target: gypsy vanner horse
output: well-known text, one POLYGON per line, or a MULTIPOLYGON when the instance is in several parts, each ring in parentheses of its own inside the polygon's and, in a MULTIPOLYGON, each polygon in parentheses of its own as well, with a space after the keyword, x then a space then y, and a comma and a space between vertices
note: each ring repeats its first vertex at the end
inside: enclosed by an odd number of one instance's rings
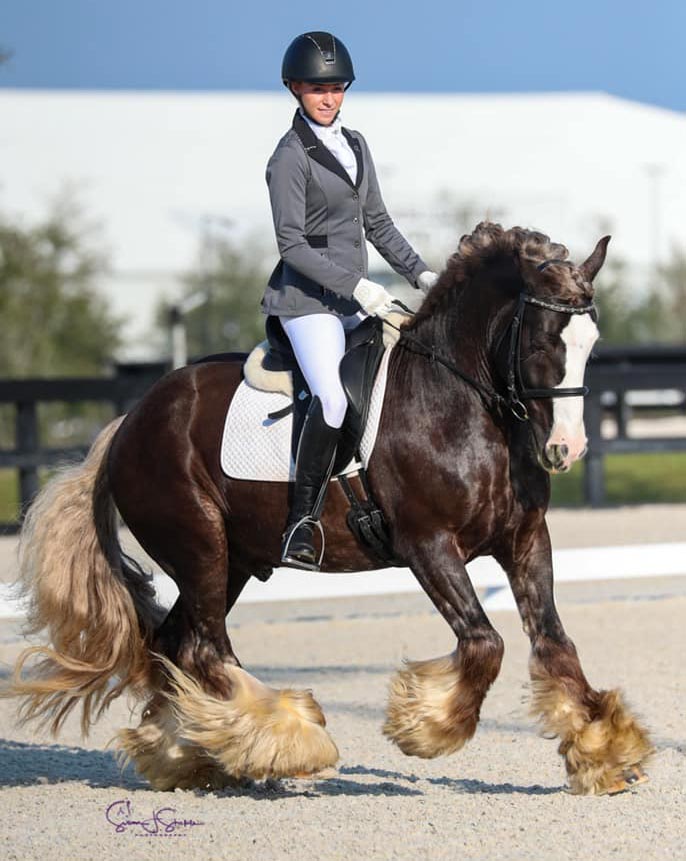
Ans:
MULTIPOLYGON (((376 444, 368 466, 368 484, 388 523, 395 557, 409 567, 457 638, 456 649, 448 656, 404 665, 391 683, 384 733, 406 754, 429 758, 459 750, 476 731, 481 704, 501 665, 504 644, 481 607, 464 565, 479 555, 492 555, 506 571, 531 647, 532 710, 548 734, 558 737, 572 792, 588 794, 616 791, 645 778, 641 765, 651 751, 649 736, 627 709, 619 692, 592 689, 555 608, 550 540, 545 520, 552 472, 567 470, 585 451, 582 375, 597 333, 592 283, 606 256, 607 236, 580 267, 570 262, 566 248, 535 232, 483 222, 465 238, 393 349, 376 444)), ((124 691, 145 702, 139 727, 118 732, 118 746, 155 788, 220 787, 238 779, 313 774, 331 767, 339 758, 321 709, 309 691, 270 689, 241 667, 227 633, 226 618, 251 575, 265 579, 278 562, 288 494, 288 483, 231 480, 221 472, 219 450, 226 408, 242 377, 242 360, 203 362, 172 372, 159 381, 128 415, 104 428, 84 462, 59 473, 37 497, 26 518, 21 539, 20 578, 29 601, 28 627, 34 633, 47 628, 51 646, 27 648, 20 656, 9 695, 21 697, 20 717, 47 721, 55 734, 74 707, 81 706, 83 732, 124 691), (168 614, 157 605, 149 576, 119 547, 117 510, 137 540, 179 587, 179 596, 168 614)), ((381 567, 371 552, 359 544, 346 524, 347 501, 336 480, 330 486, 322 521, 327 536, 324 571, 362 571, 381 567)))

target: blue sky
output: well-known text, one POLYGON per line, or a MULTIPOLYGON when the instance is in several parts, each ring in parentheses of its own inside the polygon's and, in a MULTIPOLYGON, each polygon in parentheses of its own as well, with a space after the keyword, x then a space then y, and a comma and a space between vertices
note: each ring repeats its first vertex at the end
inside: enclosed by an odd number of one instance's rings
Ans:
POLYGON ((0 7, 0 46, 13 52, 10 62, 0 67, 0 87, 139 89, 261 90, 278 88, 281 54, 292 37, 308 29, 331 29, 346 42, 354 58, 358 80, 355 86, 366 91, 487 92, 597 90, 682 111, 686 109, 685 0, 654 0, 650 3, 633 3, 629 0, 574 0, 570 4, 531 0, 443 0, 424 2, 349 0, 337 3, 296 0, 73 0, 2 0, 0 7))

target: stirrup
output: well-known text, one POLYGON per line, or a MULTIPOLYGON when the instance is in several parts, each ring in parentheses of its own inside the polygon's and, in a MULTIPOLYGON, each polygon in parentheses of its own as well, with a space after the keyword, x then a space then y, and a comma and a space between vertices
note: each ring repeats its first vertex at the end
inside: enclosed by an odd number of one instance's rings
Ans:
POLYGON ((310 515, 306 515, 290 527, 284 548, 281 555, 281 564, 289 565, 303 570, 320 571, 325 549, 325 537, 323 528, 319 520, 313 519, 310 515), (312 526, 316 526, 320 532, 321 540, 321 550, 318 561, 312 564, 305 563, 295 558, 289 558, 289 549, 291 540, 295 531, 301 526, 308 523, 312 526))

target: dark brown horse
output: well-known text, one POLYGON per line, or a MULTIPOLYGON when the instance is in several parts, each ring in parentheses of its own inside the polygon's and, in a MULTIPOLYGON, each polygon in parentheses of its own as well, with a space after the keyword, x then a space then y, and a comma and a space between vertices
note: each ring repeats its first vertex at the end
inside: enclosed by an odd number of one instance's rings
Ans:
MULTIPOLYGON (((639 766, 651 750, 647 735, 626 709, 617 691, 596 691, 589 685, 555 608, 550 540, 545 520, 552 471, 567 469, 584 451, 582 382, 585 364, 597 335, 591 285, 605 258, 607 237, 580 267, 567 260, 567 250, 541 234, 486 223, 465 238, 391 354, 383 413, 367 477, 390 527, 394 552, 411 570, 455 634, 457 646, 450 656, 404 666, 392 682, 385 732, 405 753, 428 758, 457 751, 475 732, 483 699, 499 671, 504 645, 480 605, 464 565, 485 553, 494 556, 506 571, 531 645, 532 708, 547 732, 557 736, 574 793, 610 792, 643 775, 639 766)), ((22 575, 30 601, 33 630, 48 629, 52 647, 26 651, 19 660, 12 694, 23 697, 23 717, 48 719, 56 732, 73 706, 81 705, 83 729, 124 689, 147 701, 139 728, 119 733, 119 745, 155 787, 220 786, 232 778, 311 774, 335 763, 339 755, 311 693, 270 689, 241 668, 227 634, 225 619, 251 575, 264 579, 278 563, 281 530, 286 517, 288 484, 231 480, 220 471, 220 441, 226 409, 242 377, 242 361, 204 362, 173 372, 157 383, 129 415, 104 429, 85 462, 54 479, 31 508, 22 535, 22 575), (178 586, 179 597, 166 617, 156 604, 149 580, 121 551, 117 536, 116 508, 136 538, 178 586), (31 654, 41 658, 37 671, 25 677, 20 672, 31 654)), ((331 484, 323 517, 327 537, 324 571, 361 571, 380 567, 371 554, 358 544, 346 524, 347 501, 337 482, 331 484)))

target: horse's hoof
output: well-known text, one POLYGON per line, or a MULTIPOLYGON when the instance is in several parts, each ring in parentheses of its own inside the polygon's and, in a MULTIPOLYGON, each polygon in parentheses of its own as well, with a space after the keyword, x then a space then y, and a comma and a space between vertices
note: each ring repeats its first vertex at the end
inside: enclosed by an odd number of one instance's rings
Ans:
POLYGON ((292 779, 320 780, 336 778, 339 774, 339 770, 334 767, 327 767, 311 772, 300 772, 292 775, 292 779))
POLYGON ((649 781, 649 777, 642 769, 639 765, 634 765, 624 771, 621 778, 614 784, 608 788, 601 794, 614 795, 622 793, 649 781))

